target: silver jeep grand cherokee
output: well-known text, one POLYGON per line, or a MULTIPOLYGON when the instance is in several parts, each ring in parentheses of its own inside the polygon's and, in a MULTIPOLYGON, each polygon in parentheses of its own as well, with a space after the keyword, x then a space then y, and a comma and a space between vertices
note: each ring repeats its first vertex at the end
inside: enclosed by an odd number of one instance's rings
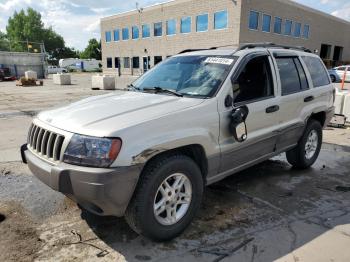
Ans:
POLYGON ((207 50, 187 50, 162 62, 130 85, 128 91, 118 91, 105 95, 89 98, 58 109, 42 112, 34 119, 29 131, 27 144, 22 146, 22 156, 32 172, 44 183, 74 200, 82 207, 98 215, 125 216, 128 223, 135 231, 155 240, 166 240, 176 237, 190 224, 201 204, 204 187, 285 151, 289 163, 296 168, 308 168, 317 160, 322 142, 322 129, 329 121, 333 114, 334 90, 326 69, 320 58, 304 49, 266 44, 247 44, 236 50, 211 49, 207 50))

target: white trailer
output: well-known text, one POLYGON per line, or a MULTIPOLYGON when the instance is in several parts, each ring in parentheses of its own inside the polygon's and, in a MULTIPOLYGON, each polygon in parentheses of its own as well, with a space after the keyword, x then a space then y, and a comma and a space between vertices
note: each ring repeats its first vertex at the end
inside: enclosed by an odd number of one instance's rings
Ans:
POLYGON ((72 69, 74 70, 96 71, 101 68, 100 67, 101 61, 94 59, 81 59, 73 58, 69 58, 67 59, 60 59, 59 62, 59 66, 62 68, 72 69))

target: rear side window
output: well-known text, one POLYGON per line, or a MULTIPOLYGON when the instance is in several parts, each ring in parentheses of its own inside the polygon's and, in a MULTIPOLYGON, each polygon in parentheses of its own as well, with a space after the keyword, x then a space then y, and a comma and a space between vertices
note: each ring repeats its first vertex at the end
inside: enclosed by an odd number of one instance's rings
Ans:
POLYGON ((326 71, 324 66, 320 59, 315 57, 310 57, 304 56, 303 59, 311 76, 313 83, 314 87, 318 87, 328 85, 330 84, 330 82, 327 71, 326 71))
POLYGON ((280 76, 282 92, 282 95, 287 95, 299 92, 308 89, 308 84, 306 76, 301 64, 297 57, 285 57, 281 58, 276 58, 280 76))

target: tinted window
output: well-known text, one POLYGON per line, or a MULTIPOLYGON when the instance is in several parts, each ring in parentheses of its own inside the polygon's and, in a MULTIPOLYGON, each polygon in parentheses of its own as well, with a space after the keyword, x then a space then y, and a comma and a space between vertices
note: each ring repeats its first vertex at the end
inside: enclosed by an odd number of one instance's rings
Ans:
POLYGON ((124 68, 130 68, 130 61, 129 57, 124 57, 123 61, 124 59, 123 63, 124 61, 124 68))
POLYGON ((286 20, 285 25, 285 29, 284 34, 290 36, 292 33, 292 25, 294 23, 290 20, 286 20))
POLYGON ((138 39, 139 37, 139 28, 137 26, 133 26, 132 29, 132 39, 138 39))
POLYGON ((150 37, 150 25, 143 25, 142 28, 142 37, 145 38, 150 37))
POLYGON ((263 20, 262 31, 266 32, 270 32, 271 30, 271 16, 269 15, 264 14, 263 16, 263 20))
POLYGON ((170 20, 169 20, 166 22, 167 26, 167 35, 172 35, 176 34, 176 20, 174 19, 170 20))
POLYGON ((196 31, 199 32, 207 31, 208 29, 208 14, 205 14, 197 16, 196 21, 196 31))
POLYGON ((183 17, 185 18, 181 18, 181 33, 190 33, 191 31, 191 17, 183 17))
POLYGON ((129 38, 129 29, 127 28, 123 28, 122 31, 122 39, 124 40, 128 40, 129 38))
POLYGON ((117 30, 114 30, 114 41, 119 41, 120 39, 120 35, 119 37, 120 32, 119 34, 119 29, 115 29, 117 30))
POLYGON ((223 29, 227 28, 228 22, 227 23, 228 14, 227 16, 227 11, 219 11, 221 12, 216 12, 214 15, 214 29, 223 29))
POLYGON ((282 19, 278 17, 275 17, 274 29, 274 33, 281 34, 282 30, 282 19))
POLYGON ((267 56, 260 56, 249 61, 240 74, 233 86, 233 90, 235 99, 235 103, 257 100, 273 96, 273 86, 271 72, 270 64, 267 56))
POLYGON ((106 32, 105 33, 105 38, 106 42, 111 42, 111 33, 112 32, 108 31, 106 32))
POLYGON ((120 68, 120 59, 117 57, 115 57, 115 68, 120 68))
POLYGON ((157 22, 159 23, 155 23, 154 26, 154 36, 162 36, 162 22, 157 22))
POLYGON ((303 36, 304 38, 308 39, 309 37, 309 32, 310 28, 309 25, 304 25, 303 36))
POLYGON ((330 80, 329 79, 328 74, 324 66, 324 65, 320 59, 316 57, 305 57, 304 55, 303 59, 311 76, 313 83, 314 87, 318 87, 323 86, 330 84, 330 80))
POLYGON ((107 57, 107 68, 112 68, 112 58, 111 57, 107 57))
POLYGON ((155 56, 154 59, 154 65, 156 65, 162 61, 162 56, 155 56))
POLYGON ((259 25, 259 13, 254 11, 250 11, 249 24, 249 29, 257 30, 259 25))
POLYGON ((295 23, 294 34, 295 37, 300 37, 301 35, 301 23, 295 23))
POLYGON ((139 57, 133 57, 132 60, 132 64, 134 69, 136 69, 140 68, 139 57))
POLYGON ((282 94, 283 95, 293 94, 302 90, 308 89, 308 85, 305 73, 300 62, 297 58, 276 58, 281 82, 282 94))

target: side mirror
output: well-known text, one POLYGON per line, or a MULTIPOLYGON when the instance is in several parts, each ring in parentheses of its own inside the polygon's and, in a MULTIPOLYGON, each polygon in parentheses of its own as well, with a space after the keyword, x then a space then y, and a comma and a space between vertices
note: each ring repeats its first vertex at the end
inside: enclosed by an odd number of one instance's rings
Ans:
POLYGON ((249 113, 249 110, 247 106, 240 106, 242 107, 235 108, 232 112, 230 116, 231 119, 230 124, 230 130, 234 137, 236 141, 241 142, 243 142, 247 140, 247 134, 246 119, 249 113))

